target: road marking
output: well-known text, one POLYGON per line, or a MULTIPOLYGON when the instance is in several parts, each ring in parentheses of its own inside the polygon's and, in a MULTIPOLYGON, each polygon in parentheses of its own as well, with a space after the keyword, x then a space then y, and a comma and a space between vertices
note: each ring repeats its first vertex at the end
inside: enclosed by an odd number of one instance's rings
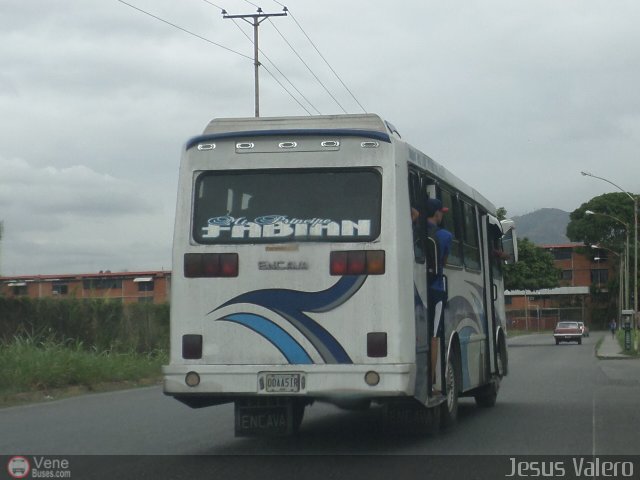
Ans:
POLYGON ((595 457, 596 453, 596 403, 595 394, 592 400, 592 456, 595 457))

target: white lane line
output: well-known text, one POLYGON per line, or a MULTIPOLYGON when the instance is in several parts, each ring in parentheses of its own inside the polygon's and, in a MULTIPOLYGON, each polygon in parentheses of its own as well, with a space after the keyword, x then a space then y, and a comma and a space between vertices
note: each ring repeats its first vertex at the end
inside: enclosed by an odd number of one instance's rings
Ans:
POLYGON ((596 405, 595 394, 592 400, 592 456, 595 457, 596 453, 596 405))

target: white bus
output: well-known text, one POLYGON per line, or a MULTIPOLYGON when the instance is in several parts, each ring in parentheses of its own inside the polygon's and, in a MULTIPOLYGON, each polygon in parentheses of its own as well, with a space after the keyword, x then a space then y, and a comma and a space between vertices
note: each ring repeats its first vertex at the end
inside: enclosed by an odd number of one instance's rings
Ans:
POLYGON ((393 412, 411 412, 411 422, 451 424, 455 419, 459 396, 474 396, 480 406, 494 405, 500 380, 508 372, 502 270, 504 252, 514 260, 517 253, 512 221, 498 222, 494 205, 437 163, 402 140, 394 127, 374 114, 301 117, 221 119, 212 120, 202 135, 187 141, 181 160, 173 250, 170 364, 164 367, 164 392, 193 408, 235 402, 235 434, 290 433, 299 427, 305 406, 319 400, 345 407, 384 404, 393 412), (411 221, 411 206, 419 207, 427 197, 438 197, 449 210, 443 224, 454 236, 444 273, 448 292, 437 364, 431 366, 431 328, 427 316, 429 300, 427 277, 429 243, 411 221))

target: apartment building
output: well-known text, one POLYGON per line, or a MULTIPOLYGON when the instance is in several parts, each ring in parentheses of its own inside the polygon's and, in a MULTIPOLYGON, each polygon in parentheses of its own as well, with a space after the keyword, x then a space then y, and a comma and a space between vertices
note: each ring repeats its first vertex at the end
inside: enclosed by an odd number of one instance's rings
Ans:
MULTIPOLYGON (((582 320, 590 324, 594 318, 594 310, 603 311, 610 300, 608 288, 608 283, 618 271, 618 258, 605 249, 590 249, 580 242, 551 245, 541 245, 540 248, 547 250, 554 258, 555 265, 560 271, 560 284, 558 288, 533 291, 505 291, 505 300, 508 317, 513 328, 524 329, 538 328, 542 330, 552 329, 558 320, 582 320)), ((595 314, 597 320, 601 322, 601 315, 595 314)))
POLYGON ((164 303, 169 301, 171 272, 164 271, 121 272, 101 271, 97 273, 85 274, 42 275, 0 277, 0 295, 7 297, 15 297, 24 296, 32 298, 99 298, 118 299, 125 303, 138 302, 164 303))

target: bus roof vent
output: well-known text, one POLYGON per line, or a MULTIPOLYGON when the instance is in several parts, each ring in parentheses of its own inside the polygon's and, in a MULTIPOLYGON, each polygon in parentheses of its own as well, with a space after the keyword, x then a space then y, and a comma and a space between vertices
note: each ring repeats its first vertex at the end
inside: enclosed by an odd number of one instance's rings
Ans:
POLYGON ((361 147, 364 148, 378 148, 379 146, 379 142, 375 141, 366 141, 361 143, 361 147))
POLYGON ((242 142, 236 144, 236 149, 241 150, 246 150, 253 149, 255 145, 254 144, 253 142, 242 142))
POLYGON ((284 141, 286 142, 281 142, 278 144, 279 148, 284 149, 290 149, 295 148, 298 146, 297 142, 293 141, 284 141))
POLYGON ((216 148, 216 144, 214 143, 201 143, 197 145, 197 150, 202 151, 212 150, 216 148))

